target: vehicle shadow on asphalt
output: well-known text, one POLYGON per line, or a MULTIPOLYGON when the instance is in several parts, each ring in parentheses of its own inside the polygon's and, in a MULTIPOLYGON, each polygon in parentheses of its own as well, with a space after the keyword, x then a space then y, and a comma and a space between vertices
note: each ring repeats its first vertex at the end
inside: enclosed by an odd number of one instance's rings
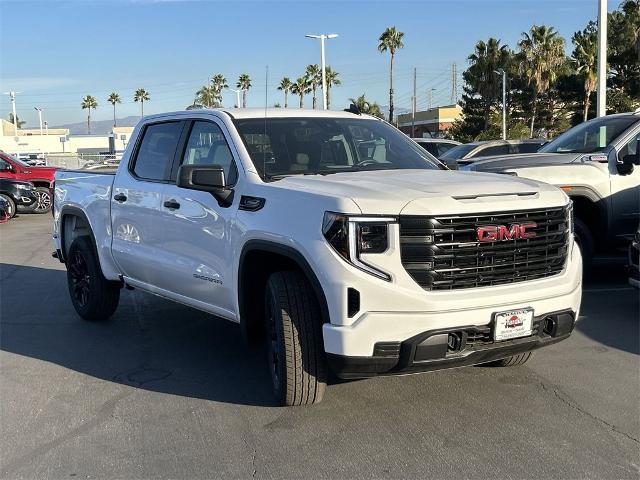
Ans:
POLYGON ((627 283, 627 274, 623 265, 619 263, 595 265, 585 276, 582 294, 581 319, 576 328, 580 332, 605 346, 635 354, 640 356, 640 294, 627 283))
POLYGON ((0 263, 1 290, 0 295, 0 350, 49 362, 98 378, 153 391, 235 404, 266 406, 275 406, 264 350, 246 347, 237 324, 140 292, 123 290, 119 307, 112 319, 106 322, 87 322, 78 317, 69 300, 65 271, 0 263))

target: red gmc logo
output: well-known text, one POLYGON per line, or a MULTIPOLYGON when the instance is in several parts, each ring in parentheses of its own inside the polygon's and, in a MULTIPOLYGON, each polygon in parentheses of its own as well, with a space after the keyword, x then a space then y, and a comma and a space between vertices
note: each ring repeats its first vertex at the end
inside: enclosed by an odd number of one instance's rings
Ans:
POLYGON ((536 237, 536 233, 528 230, 534 228, 538 225, 532 221, 531 223, 519 224, 512 224, 508 227, 504 225, 478 227, 476 230, 478 241, 483 243, 507 240, 526 239, 536 237))

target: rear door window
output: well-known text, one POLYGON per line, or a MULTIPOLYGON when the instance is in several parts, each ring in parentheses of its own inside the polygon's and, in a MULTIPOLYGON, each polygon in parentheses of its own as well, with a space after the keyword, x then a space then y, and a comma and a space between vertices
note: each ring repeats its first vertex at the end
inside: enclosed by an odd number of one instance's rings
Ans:
POLYGON ((138 178, 146 180, 157 181, 169 181, 171 168, 184 122, 176 121, 153 124, 146 126, 144 130, 142 139, 138 148, 135 158, 132 171, 138 178))

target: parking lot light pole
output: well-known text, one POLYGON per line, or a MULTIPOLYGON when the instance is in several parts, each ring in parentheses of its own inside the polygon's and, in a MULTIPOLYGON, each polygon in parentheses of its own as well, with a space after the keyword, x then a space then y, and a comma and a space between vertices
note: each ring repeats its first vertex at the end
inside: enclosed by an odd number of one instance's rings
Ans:
POLYGON ((606 81, 607 59, 607 0, 599 0, 598 19, 598 34, 597 41, 598 45, 597 56, 597 118, 606 115, 606 81))
POLYGON ((40 136, 43 136, 43 130, 42 111, 43 109, 40 107, 34 107, 35 110, 38 111, 39 121, 40 132, 40 136))
POLYGON ((304 36, 308 38, 320 39, 321 47, 321 71, 322 81, 323 103, 323 109, 326 110, 327 108, 327 96, 326 73, 325 50, 325 39, 330 39, 338 37, 338 34, 322 34, 318 35, 308 34, 304 36))
POLYGON ((506 141, 506 71, 503 69, 494 71, 494 73, 502 75, 502 139, 506 141))
POLYGON ((6 94, 10 96, 10 98, 12 105, 13 122, 14 126, 14 136, 16 137, 16 141, 18 141, 18 122, 16 110, 16 94, 20 93, 22 92, 9 91, 11 92, 3 92, 6 94))
POLYGON ((228 90, 236 93, 236 99, 237 97, 236 106, 238 108, 240 108, 240 103, 241 99, 240 98, 240 94, 246 90, 242 89, 234 89, 228 88, 228 90))

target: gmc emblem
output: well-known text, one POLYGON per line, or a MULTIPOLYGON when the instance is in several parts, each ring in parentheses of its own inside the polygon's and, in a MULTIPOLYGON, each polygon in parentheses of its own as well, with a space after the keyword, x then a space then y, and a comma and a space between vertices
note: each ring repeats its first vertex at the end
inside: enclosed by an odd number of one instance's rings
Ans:
POLYGON ((504 225, 478 227, 476 230, 477 238, 479 242, 484 243, 508 240, 526 239, 536 237, 536 233, 528 230, 534 228, 538 225, 532 221, 531 223, 519 224, 512 224, 508 227, 504 225))

